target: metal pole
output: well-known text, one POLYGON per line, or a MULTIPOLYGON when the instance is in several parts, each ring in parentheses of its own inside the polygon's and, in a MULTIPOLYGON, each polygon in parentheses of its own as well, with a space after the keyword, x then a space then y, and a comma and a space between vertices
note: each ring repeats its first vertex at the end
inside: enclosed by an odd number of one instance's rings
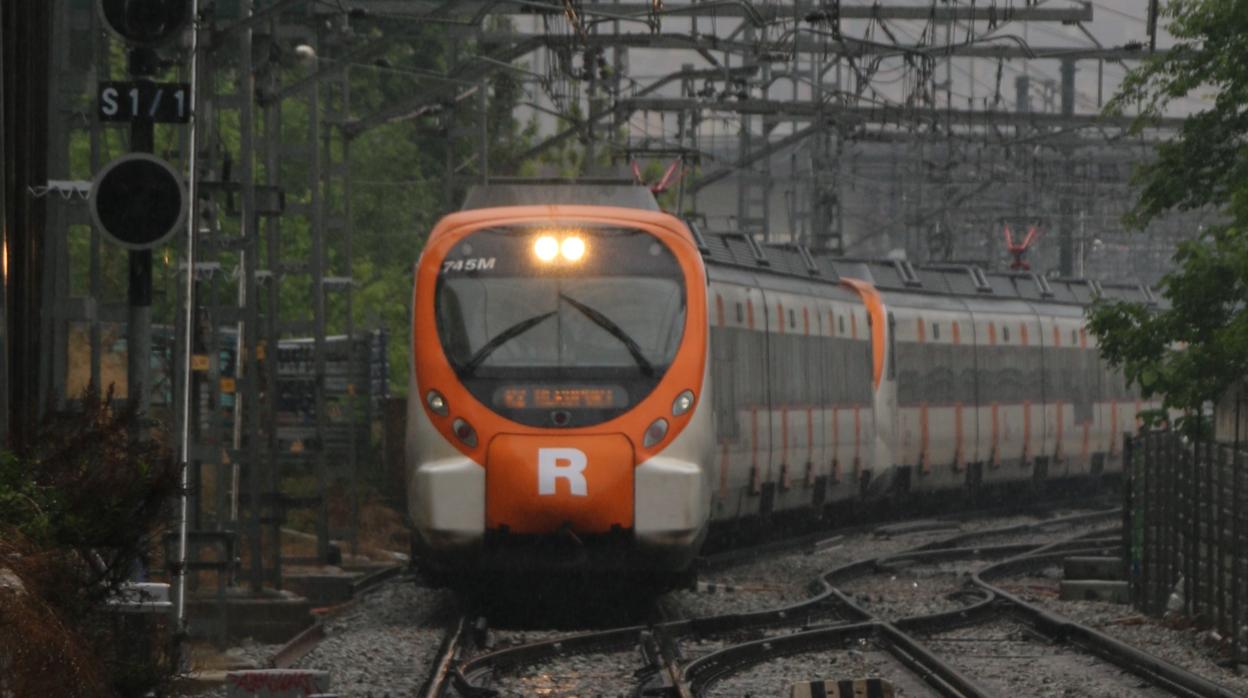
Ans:
MULTIPOLYGON (((326 450, 327 416, 327 403, 325 393, 326 353, 326 312, 324 279, 326 267, 324 231, 324 200, 322 194, 323 164, 322 149, 328 152, 328 145, 322 143, 321 86, 315 82, 308 92, 308 143, 311 157, 308 178, 310 193, 309 207, 311 214, 311 288, 313 308, 313 344, 315 424, 315 448, 314 453, 318 491, 320 495, 317 520, 317 559, 323 563, 329 562, 330 554, 329 493, 330 476, 326 450)), ((312 40, 314 50, 320 51, 320 33, 318 29, 312 40)))
POLYGON ((7 291, 9 276, 7 263, 9 242, 7 232, 9 221, 9 198, 8 189, 11 183, 8 176, 8 167, 4 166, 7 155, 6 145, 7 135, 5 119, 7 97, 5 87, 9 66, 4 62, 6 36, 9 31, 7 19, 0 13, 0 255, 4 259, 0 266, 0 442, 8 443, 10 411, 9 402, 9 355, 8 308, 7 291))
MULTIPOLYGON (((127 344, 127 398, 137 406, 140 418, 146 417, 150 404, 151 320, 152 281, 152 254, 150 250, 133 250, 129 252, 127 344)), ((130 123, 131 152, 152 153, 154 146, 154 124, 151 119, 136 117, 130 123)), ((157 57, 152 49, 137 48, 130 51, 128 71, 138 79, 156 74, 157 57)), ((145 439, 143 427, 137 427, 136 438, 145 439)))
POLYGON ((1159 11, 1159 5, 1158 0, 1150 0, 1147 18, 1147 30, 1149 37, 1149 48, 1150 52, 1156 51, 1156 43, 1157 23, 1159 11))
POLYGON ((193 330, 195 323, 195 246, 198 221, 198 177, 197 168, 198 140, 198 115, 197 111, 199 60, 199 0, 191 0, 192 31, 190 84, 191 116, 189 123, 188 192, 192 214, 187 216, 185 236, 186 264, 186 275, 183 292, 185 321, 183 343, 184 351, 180 368, 182 383, 180 413, 180 452, 181 482, 177 584, 175 613, 176 627, 179 632, 186 631, 185 614, 186 567, 188 552, 189 483, 191 400, 193 380, 192 364, 193 330))
MULTIPOLYGON (((265 486, 270 493, 280 492, 281 476, 278 456, 277 409, 278 380, 277 369, 279 355, 278 324, 281 281, 279 275, 275 273, 280 257, 281 216, 267 215, 265 221, 265 263, 270 272, 267 277, 265 327, 265 409, 264 418, 269 426, 266 430, 265 464, 267 468, 265 486)), ((264 105, 264 160, 265 184, 273 188, 279 182, 281 139, 281 100, 264 105)), ((280 544, 271 547, 270 577, 273 588, 281 588, 282 572, 282 553, 280 544)), ((267 93, 274 94, 279 86, 278 68, 271 59, 265 64, 267 93)), ((278 505, 275 509, 271 522, 273 540, 280 540, 281 521, 285 511, 278 505)), ((276 17, 269 16, 269 36, 277 36, 278 30, 276 17)))
POLYGON ((1234 441, 1232 447, 1232 541, 1234 553, 1232 561, 1231 588, 1231 654, 1233 665, 1238 669, 1240 662, 1241 640, 1241 589, 1244 584, 1244 576, 1240 574, 1242 570, 1242 562, 1248 555, 1244 545, 1243 519, 1240 508, 1243 503, 1242 482, 1242 463, 1240 455, 1240 426, 1242 398, 1242 389, 1238 389, 1236 395, 1234 441))
MULTIPOLYGON (((259 260, 258 217, 256 213, 255 180, 254 115, 252 106, 255 92, 255 78, 253 60, 253 29, 247 25, 239 34, 239 59, 237 92, 239 97, 241 209, 240 213, 242 245, 237 295, 239 314, 237 329, 235 373, 236 381, 232 469, 232 494, 234 510, 238 511, 239 491, 242 485, 239 472, 241 461, 246 463, 249 511, 247 527, 251 553, 251 589, 257 593, 263 589, 264 566, 262 532, 262 488, 258 367, 257 359, 259 311, 256 277, 259 260)), ((280 534, 273 543, 280 548, 280 534)), ((248 7, 248 16, 254 15, 254 8, 248 7)))
MULTIPOLYGON (((1064 154, 1064 175, 1060 195, 1060 237, 1059 241, 1060 251, 1059 267, 1061 276, 1069 278, 1074 275, 1074 255, 1073 204, 1070 192, 1071 182, 1074 172, 1070 149, 1066 148, 1064 154)), ((1074 60, 1066 59, 1061 62, 1061 108, 1063 116, 1070 117, 1074 115, 1075 79, 1075 71, 1076 65, 1074 60)))
MULTIPOLYGON (((480 179, 482 185, 489 184, 489 124, 488 81, 482 80, 479 87, 479 106, 480 110, 479 145, 480 150, 479 155, 480 179)), ((586 146, 588 165, 592 167, 593 140, 592 121, 589 122, 590 136, 586 146)), ((591 94, 589 103, 591 110, 593 105, 592 92, 592 80, 591 83, 591 94)))

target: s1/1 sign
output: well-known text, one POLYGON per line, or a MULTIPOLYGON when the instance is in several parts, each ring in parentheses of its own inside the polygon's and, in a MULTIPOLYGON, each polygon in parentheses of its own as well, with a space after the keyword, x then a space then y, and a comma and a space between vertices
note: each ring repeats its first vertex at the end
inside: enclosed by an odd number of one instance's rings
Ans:
POLYGON ((148 81, 102 82, 98 84, 97 103, 97 114, 101 121, 131 121, 137 119, 146 119, 161 123, 185 123, 189 121, 191 106, 191 95, 189 83, 156 83, 148 81))

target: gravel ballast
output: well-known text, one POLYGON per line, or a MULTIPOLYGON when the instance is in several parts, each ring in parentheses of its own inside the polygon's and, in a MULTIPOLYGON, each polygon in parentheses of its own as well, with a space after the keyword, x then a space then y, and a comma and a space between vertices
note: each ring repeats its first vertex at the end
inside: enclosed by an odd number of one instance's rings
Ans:
POLYGON ((351 610, 325 624, 327 637, 311 652, 296 664, 297 668, 326 670, 330 673, 333 693, 360 698, 414 695, 426 678, 457 607, 454 597, 450 592, 417 587, 409 580, 398 580, 386 584, 361 598, 351 610))
POLYGON ((1016 594, 1023 600, 1097 630, 1206 679, 1222 685, 1244 696, 1248 696, 1248 676, 1238 675, 1228 666, 1221 665, 1223 658, 1217 641, 1210 633, 1187 624, 1180 618, 1152 618, 1138 613, 1129 606, 1095 601, 1070 601, 1057 599, 1062 574, 1059 567, 1052 566, 1023 577, 999 580, 995 583, 1002 588, 1016 594))
POLYGON ((1171 694, 1152 687, 1146 682, 1078 649, 1051 642, 1035 634, 1023 625, 1010 621, 1003 621, 960 629, 926 639, 927 646, 942 659, 988 691, 1003 696, 1082 698, 1162 698, 1171 694))

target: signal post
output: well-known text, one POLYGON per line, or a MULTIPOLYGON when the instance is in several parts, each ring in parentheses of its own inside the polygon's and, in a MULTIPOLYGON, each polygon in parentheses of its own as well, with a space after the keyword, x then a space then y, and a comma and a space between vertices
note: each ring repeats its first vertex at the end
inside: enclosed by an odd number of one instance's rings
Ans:
MULTIPOLYGON (((136 401, 140 415, 146 415, 150 406, 151 311, 152 297, 152 253, 150 248, 129 250, 128 266, 127 377, 129 399, 136 401)), ((130 152, 152 154, 154 147, 154 123, 150 117, 136 114, 130 123, 130 152)), ((157 57, 151 48, 137 48, 130 50, 128 72, 136 78, 155 76, 157 57)))
POLYGON ((97 91, 97 116, 103 121, 129 121, 131 154, 112 161, 95 177, 91 193, 91 215, 98 228, 113 241, 129 249, 127 337, 127 393, 144 415, 150 406, 152 268, 152 249, 164 243, 185 221, 188 203, 180 176, 166 163, 149 155, 154 151, 154 127, 157 122, 184 123, 189 120, 191 97, 188 84, 159 84, 152 81, 162 67, 156 48, 178 36, 191 18, 188 0, 99 0, 98 9, 106 26, 129 44, 128 67, 131 82, 102 82, 97 91))

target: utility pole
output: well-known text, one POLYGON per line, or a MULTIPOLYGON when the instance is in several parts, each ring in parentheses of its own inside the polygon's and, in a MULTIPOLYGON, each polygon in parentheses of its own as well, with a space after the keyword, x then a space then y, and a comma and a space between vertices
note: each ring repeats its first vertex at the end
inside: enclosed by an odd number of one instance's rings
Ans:
MULTIPOLYGON (((1063 179, 1059 191, 1060 201, 1059 205, 1060 227, 1059 254, 1059 272, 1062 277, 1068 278, 1074 276, 1074 239, 1073 204, 1070 190, 1074 173, 1071 148, 1063 148, 1063 179)), ((1074 115, 1075 81, 1076 66, 1074 60, 1066 59, 1061 62, 1061 113, 1065 118, 1074 115)))
MULTIPOLYGON (((128 256, 127 375, 127 396, 136 406, 140 415, 145 417, 150 407, 151 321, 152 287, 152 253, 150 249, 130 249, 128 256)), ((157 75, 159 59, 154 49, 147 47, 130 48, 128 59, 128 72, 137 81, 149 79, 157 75)), ((154 149, 154 121, 149 117, 139 113, 130 121, 130 148, 133 153, 152 153, 154 149)), ((144 439, 144 430, 139 427, 137 436, 144 439)))
POLYGON ((1158 0, 1150 0, 1147 21, 1147 30, 1149 37, 1149 48, 1150 52, 1155 52, 1156 46, 1157 23, 1159 11, 1159 4, 1158 0))

